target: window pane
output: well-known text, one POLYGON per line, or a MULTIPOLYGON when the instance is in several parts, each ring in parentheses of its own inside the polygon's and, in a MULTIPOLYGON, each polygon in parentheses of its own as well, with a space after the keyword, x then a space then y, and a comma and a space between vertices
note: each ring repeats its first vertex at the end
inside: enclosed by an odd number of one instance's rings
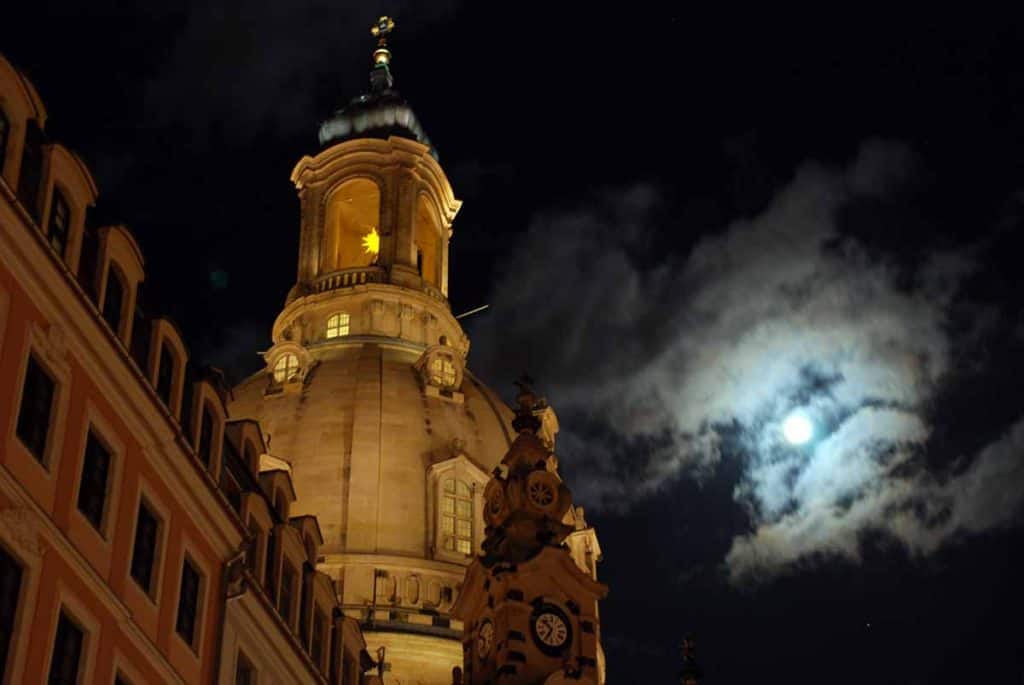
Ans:
POLYGON ((41 462, 44 460, 55 389, 54 381, 36 361, 34 356, 29 356, 23 389, 22 399, 16 432, 18 436, 31 453, 41 462))
POLYGON ((471 495, 471 491, 468 485, 462 481, 457 481, 457 496, 462 497, 469 498, 471 495))
POLYGON ((7 666, 10 644, 13 633, 20 593, 22 577, 22 566, 0 545, 0 681, 2 681, 7 666))
POLYGON ((66 248, 70 215, 70 211, 67 203, 60 191, 54 190, 51 205, 51 209, 47 234, 48 240, 51 246, 57 254, 63 257, 66 248))
POLYGON ((109 451, 91 430, 88 434, 83 461, 82 474, 77 505, 79 510, 92 524, 97 530, 101 530, 106 499, 109 469, 111 456, 109 451))
POLYGON ((458 550, 460 553, 468 555, 471 554, 471 544, 469 540, 460 539, 458 542, 458 550))
POLYGON ((471 536, 471 524, 469 521, 461 519, 457 521, 457 533, 460 538, 467 538, 471 536))
POLYGON ((467 519, 471 518, 471 502, 467 500, 459 500, 457 503, 457 514, 459 518, 467 519))
POLYGON ((61 610, 59 618, 53 649, 50 671, 48 681, 49 685, 75 685, 78 680, 78 674, 84 637, 82 630, 61 610))
POLYGON ((446 479, 444 483, 444 491, 450 493, 455 493, 455 481, 452 479, 446 479))
POLYGON ((443 496, 443 506, 442 510, 444 514, 454 514, 454 510, 455 498, 448 496, 443 496))
POLYGON ((198 456, 201 462, 208 468, 210 467, 212 450, 213 436, 213 419, 209 410, 204 406, 202 414, 200 435, 199 439, 198 456))
POLYGON ((446 537, 444 545, 445 549, 450 551, 454 551, 455 547, 455 539, 452 537, 446 537))
POLYGON ((103 317, 115 335, 119 335, 123 311, 124 291, 124 286, 116 270, 112 266, 108 271, 106 290, 104 296, 103 317))
POLYGON ((166 406, 170 406, 171 392, 173 383, 174 367, 174 362, 172 354, 166 343, 161 342, 160 354, 158 363, 157 378, 157 393, 166 406))
POLYGON ((281 616, 290 627, 292 623, 293 588, 295 577, 295 573, 290 564, 286 563, 282 565, 281 585, 279 597, 278 610, 281 616))
POLYGON ((442 532, 448 534, 454 534, 454 524, 455 518, 448 516, 444 516, 443 521, 442 532))
POLYGON ((159 538, 159 520, 143 499, 139 506, 131 566, 131 577, 148 593, 153 594, 152 580, 159 538))
POLYGON ((200 583, 200 574, 186 557, 183 563, 176 626, 177 633, 191 646, 195 648, 196 627, 198 618, 200 583))

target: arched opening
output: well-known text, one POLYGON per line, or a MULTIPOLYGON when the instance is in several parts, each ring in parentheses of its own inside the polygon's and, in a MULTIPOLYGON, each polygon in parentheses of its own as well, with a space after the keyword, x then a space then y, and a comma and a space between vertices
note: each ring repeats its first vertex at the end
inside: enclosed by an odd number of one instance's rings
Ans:
POLYGON ((421 194, 417 200, 414 228, 414 240, 416 251, 417 266, 420 274, 427 282, 436 287, 440 287, 440 270, 442 241, 441 240, 441 229, 436 219, 436 215, 426 195, 421 194))
POLYGON ((368 266, 376 263, 380 249, 379 219, 380 211, 380 189, 374 181, 366 178, 355 178, 340 184, 331 195, 327 205, 321 263, 321 272, 329 272, 341 269, 368 266))
POLYGON ((274 366, 273 372, 274 382, 281 383, 293 380, 297 374, 299 366, 297 355, 289 353, 280 357, 276 362, 274 366))

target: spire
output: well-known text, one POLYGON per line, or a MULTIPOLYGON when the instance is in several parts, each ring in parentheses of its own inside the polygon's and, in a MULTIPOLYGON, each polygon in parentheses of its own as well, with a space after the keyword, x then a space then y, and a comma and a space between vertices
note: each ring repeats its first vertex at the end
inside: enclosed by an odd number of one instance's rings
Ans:
POLYGON ((388 48, 388 36, 394 31, 395 23, 391 17, 381 16, 371 28, 371 33, 377 40, 377 46, 373 53, 373 68, 370 75, 371 90, 375 93, 391 89, 393 85, 393 78, 390 72, 389 66, 392 54, 388 48))
POLYGON ((318 137, 321 145, 326 146, 356 138, 387 138, 392 135, 415 140, 429 147, 430 153, 436 159, 437 155, 411 107, 394 88, 394 80, 390 70, 392 55, 388 41, 396 26, 395 22, 390 16, 381 16, 370 29, 370 33, 376 40, 376 46, 372 54, 372 65, 369 92, 355 97, 321 124, 318 137))

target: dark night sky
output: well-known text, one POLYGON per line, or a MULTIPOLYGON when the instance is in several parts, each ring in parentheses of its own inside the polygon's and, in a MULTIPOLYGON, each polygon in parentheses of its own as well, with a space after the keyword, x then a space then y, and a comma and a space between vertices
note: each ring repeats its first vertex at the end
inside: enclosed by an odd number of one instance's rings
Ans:
POLYGON ((450 252, 454 311, 489 302, 493 308, 471 321, 471 368, 501 391, 528 367, 560 414, 562 468, 601 536, 611 594, 601 609, 610 683, 674 682, 679 638, 694 630, 709 683, 1022 683, 1024 674, 1021 504, 1024 499, 1024 290, 1019 266, 1024 240, 1024 27, 1011 17, 858 11, 754 15, 738 7, 714 16, 636 1, 612 10, 445 1, 358 6, 323 0, 178 3, 149 8, 101 0, 87 4, 21 3, 21 18, 4 11, 0 50, 32 79, 49 109, 48 133, 82 155, 98 179, 101 216, 131 226, 147 256, 147 303, 179 320, 195 352, 236 377, 255 370, 296 269, 298 204, 287 176, 301 155, 315 153, 317 122, 366 86, 372 19, 383 10, 396 16, 394 77, 435 143, 463 206, 450 252), (779 444, 777 422, 795 407, 816 419, 817 438, 804 449, 779 444))

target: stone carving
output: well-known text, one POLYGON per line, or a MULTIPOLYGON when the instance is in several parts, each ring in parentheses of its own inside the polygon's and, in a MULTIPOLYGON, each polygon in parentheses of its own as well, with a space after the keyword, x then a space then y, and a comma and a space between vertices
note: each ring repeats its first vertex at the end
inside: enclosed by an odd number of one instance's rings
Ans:
POLYGON ((42 556, 46 548, 41 539, 39 532, 39 524, 35 515, 32 511, 24 507, 15 507, 0 510, 0 527, 7 531, 10 538, 19 550, 37 559, 42 556))

